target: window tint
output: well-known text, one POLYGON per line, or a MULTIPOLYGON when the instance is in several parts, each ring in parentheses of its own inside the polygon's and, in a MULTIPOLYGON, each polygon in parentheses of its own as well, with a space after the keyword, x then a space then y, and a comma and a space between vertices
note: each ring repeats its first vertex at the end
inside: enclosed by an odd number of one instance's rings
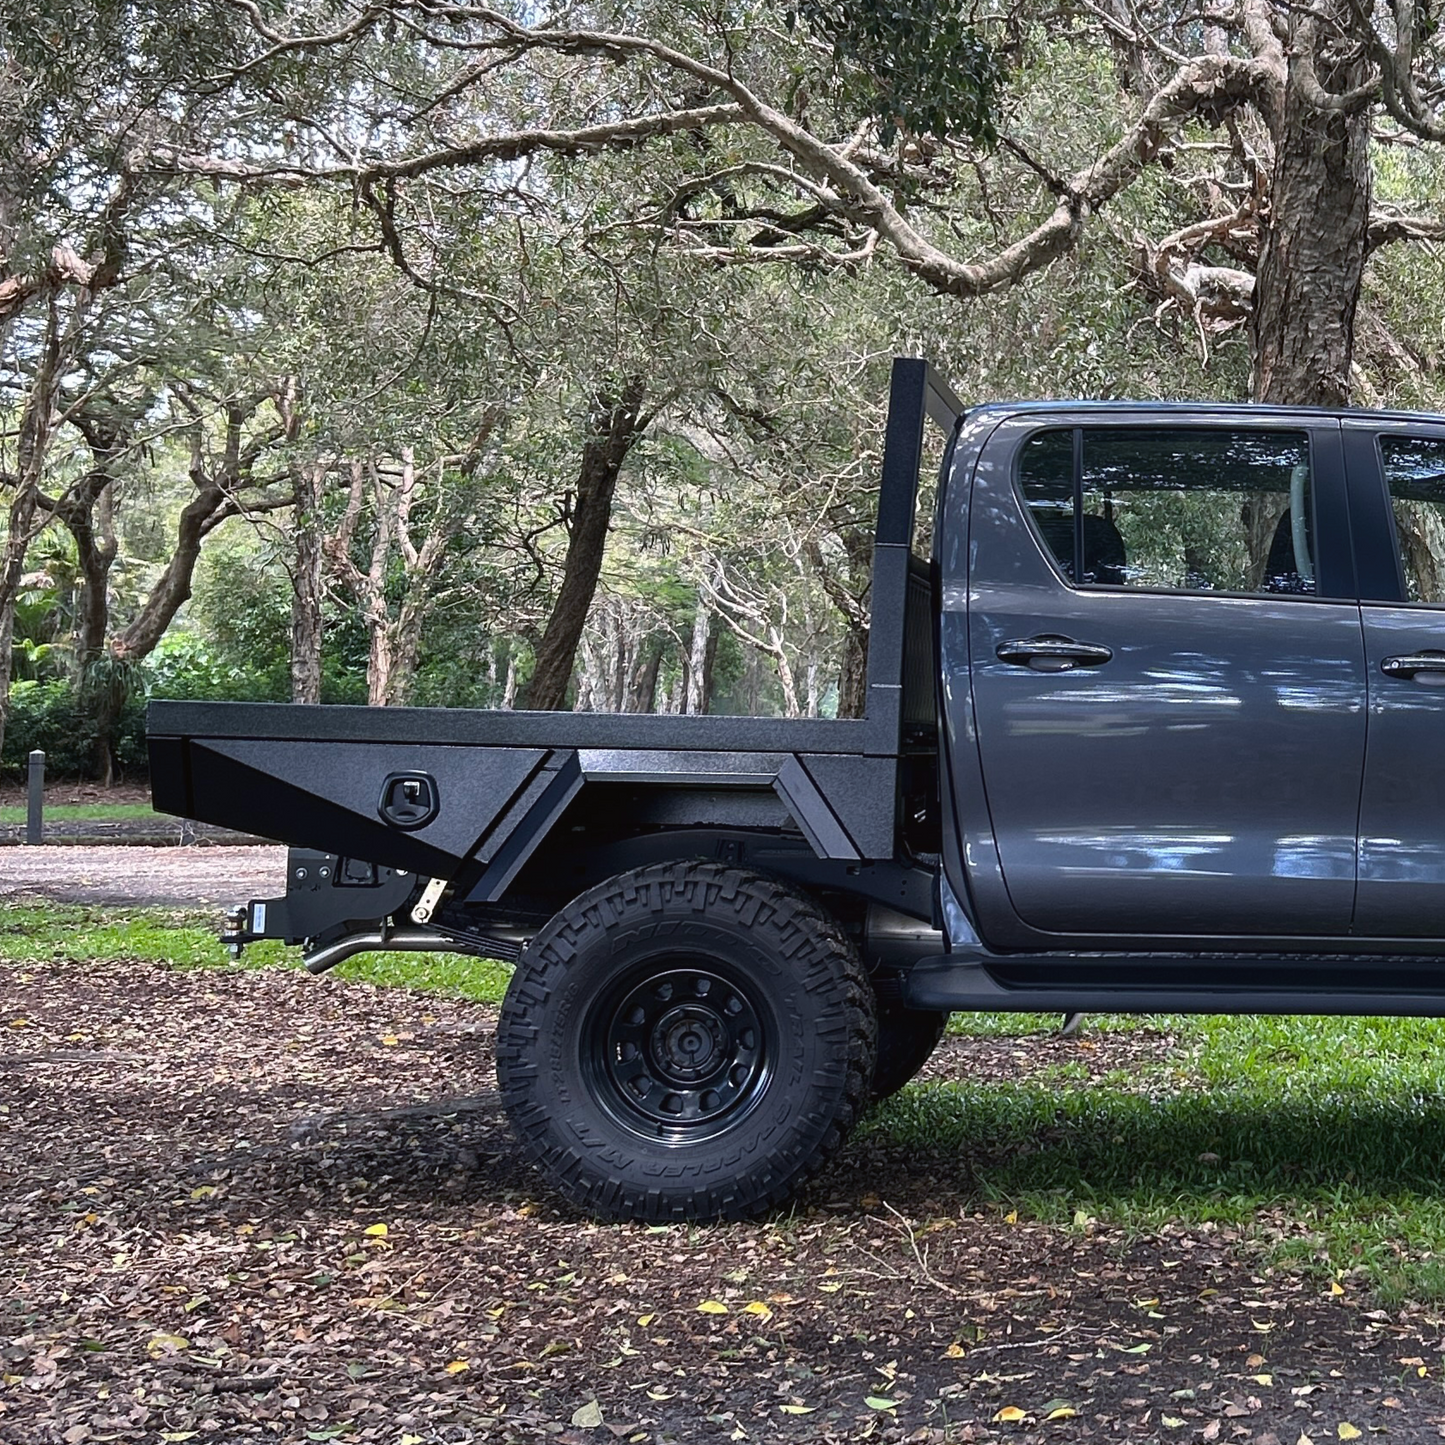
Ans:
POLYGON ((1413 602, 1445 604, 1445 440, 1386 436, 1379 439, 1387 484, 1390 492, 1408 598, 1413 602))
POLYGON ((1041 536, 1067 577, 1091 584, 1200 592, 1213 591, 1309 594, 1315 591, 1307 437, 1293 432, 1140 427, 1080 429, 1079 466, 1074 468, 1074 432, 1058 431, 1031 438, 1021 452, 1020 487, 1041 536), (1066 450, 1070 475, 1066 489, 1060 472, 1066 450))
POLYGON ((1074 431, 1056 430, 1036 434, 1028 439, 1021 450, 1019 466, 1019 487, 1038 532, 1070 581, 1075 580, 1074 431))

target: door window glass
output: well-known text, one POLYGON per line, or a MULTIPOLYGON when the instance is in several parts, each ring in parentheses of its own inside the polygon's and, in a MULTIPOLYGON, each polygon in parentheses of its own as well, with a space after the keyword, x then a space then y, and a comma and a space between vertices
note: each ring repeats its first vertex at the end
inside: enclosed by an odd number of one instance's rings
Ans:
POLYGON ((1053 430, 1035 434, 1027 439, 1021 450, 1019 464, 1019 487, 1037 531, 1068 579, 1075 581, 1075 483, 1074 432, 1070 430, 1053 430))
POLYGON ((1435 439, 1386 436, 1379 439, 1385 476, 1390 493, 1408 599, 1415 603, 1445 604, 1445 441, 1435 439))
POLYGON ((1303 433, 1267 430, 1208 430, 1172 427, 1080 428, 1076 449, 1072 429, 1043 434, 1026 442, 1020 457, 1020 487, 1040 535, 1067 577, 1087 585, 1122 586, 1175 591, 1310 594, 1315 591, 1308 441, 1303 433), (1060 441, 1044 444, 1049 437, 1068 439, 1071 477, 1066 499, 1071 537, 1054 517, 1066 509, 1058 502, 1060 441))

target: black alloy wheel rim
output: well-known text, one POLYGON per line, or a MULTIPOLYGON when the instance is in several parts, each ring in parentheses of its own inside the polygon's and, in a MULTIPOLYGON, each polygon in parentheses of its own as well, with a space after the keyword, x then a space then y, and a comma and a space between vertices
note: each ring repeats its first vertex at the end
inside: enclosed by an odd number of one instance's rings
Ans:
POLYGON ((593 1009, 584 1041, 584 1070, 594 1098, 618 1124, 647 1139, 681 1146, 714 1136, 735 1125, 760 1099, 772 1074, 778 1051, 778 1029, 771 1013, 756 997, 756 991, 712 959, 690 964, 671 958, 626 973, 604 992, 593 1009))

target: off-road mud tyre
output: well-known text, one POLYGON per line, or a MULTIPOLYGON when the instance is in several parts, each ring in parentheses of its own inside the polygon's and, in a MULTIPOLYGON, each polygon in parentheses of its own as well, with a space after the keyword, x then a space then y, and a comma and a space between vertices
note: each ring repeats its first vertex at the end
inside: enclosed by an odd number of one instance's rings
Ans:
POLYGON ((879 1000, 877 1004, 877 1040, 874 1071, 869 1095, 874 1103, 888 1098, 913 1079, 932 1056, 944 1034, 949 1015, 941 1012, 909 1009, 894 1000, 879 1000))
POLYGON ((809 898, 761 875, 715 863, 679 861, 624 873, 583 894, 550 920, 522 954, 503 1005, 497 1040, 498 1076, 503 1107, 520 1142, 558 1192, 593 1217, 611 1220, 727 1220, 754 1216, 782 1205, 837 1152, 865 1105, 874 1062, 875 1026, 872 993, 857 952, 835 922, 809 898))

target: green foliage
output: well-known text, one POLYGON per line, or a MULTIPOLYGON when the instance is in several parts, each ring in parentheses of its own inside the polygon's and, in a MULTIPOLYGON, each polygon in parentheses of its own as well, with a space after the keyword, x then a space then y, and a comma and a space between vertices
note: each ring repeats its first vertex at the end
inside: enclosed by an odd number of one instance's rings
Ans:
POLYGON ((1007 73, 1000 54, 976 30, 973 8, 961 0, 867 0, 860 4, 842 0, 802 0, 786 13, 790 27, 799 17, 833 46, 835 68, 844 103, 878 122, 881 144, 889 147, 899 131, 945 139, 962 138, 992 146, 997 140, 996 117, 1007 73))
POLYGON ((13 676, 18 679, 34 681, 55 677, 61 669, 65 651, 56 641, 61 625, 58 590, 52 586, 30 588, 20 593, 15 602, 13 676))
MULTIPOLYGON (((70 683, 59 681, 21 681, 12 685, 0 765, 12 773, 25 770, 30 750, 45 750, 48 777, 88 777, 93 770, 96 747, 95 721, 70 683)), ((122 708, 115 737, 115 755, 122 773, 129 776, 145 776, 146 762, 143 696, 131 695, 122 708)))
POLYGON ((163 639, 147 662, 145 670, 149 695, 157 698, 238 701, 281 700, 285 695, 285 683, 262 671, 251 668, 228 657, 220 647, 193 632, 173 632, 163 639))

